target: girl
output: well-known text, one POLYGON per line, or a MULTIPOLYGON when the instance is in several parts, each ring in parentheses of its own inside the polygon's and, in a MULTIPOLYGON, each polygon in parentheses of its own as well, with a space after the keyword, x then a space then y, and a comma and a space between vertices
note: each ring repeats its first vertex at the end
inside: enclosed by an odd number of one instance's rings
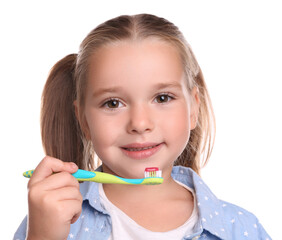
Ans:
POLYGON ((108 21, 94 29, 82 42, 79 53, 66 56, 54 66, 48 78, 43 92, 41 121, 43 145, 47 156, 40 162, 28 184, 29 213, 15 234, 14 239, 50 239, 54 240, 73 239, 135 239, 229 239, 270 239, 254 215, 243 209, 217 199, 198 175, 202 166, 206 163, 212 151, 214 122, 212 107, 201 70, 192 51, 178 28, 166 20, 152 15, 142 14, 131 16, 121 16, 108 21), (127 178, 142 178, 145 167, 157 167, 163 171, 164 184, 153 186, 104 184, 86 182, 79 184, 71 174, 80 169, 95 170, 94 151, 103 163, 97 170, 127 178))

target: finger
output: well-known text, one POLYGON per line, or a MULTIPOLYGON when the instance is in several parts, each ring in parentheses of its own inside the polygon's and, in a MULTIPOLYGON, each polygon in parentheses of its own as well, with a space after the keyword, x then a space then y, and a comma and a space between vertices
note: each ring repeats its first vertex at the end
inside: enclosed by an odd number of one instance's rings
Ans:
POLYGON ((51 175, 55 172, 60 172, 65 171, 71 173, 72 173, 76 172, 78 168, 76 164, 71 162, 64 162, 58 159, 52 157, 46 156, 39 164, 35 170, 30 180, 28 185, 31 186, 31 185, 41 181, 51 175))
POLYGON ((39 188, 42 190, 48 191, 49 190, 53 190, 65 187, 74 187, 78 189, 79 189, 79 183, 76 178, 69 173, 67 172, 59 172, 61 173, 56 173, 46 178, 40 182, 38 182, 35 184, 33 185, 38 185, 38 189, 39 188))
POLYGON ((63 209, 64 209, 60 215, 70 223, 72 223, 78 219, 82 211, 82 205, 80 201, 76 200, 65 200, 63 204, 63 209))
POLYGON ((76 214, 75 214, 71 220, 70 224, 71 223, 72 224, 76 222, 81 214, 81 212, 80 212, 76 214))
POLYGON ((68 200, 76 200, 82 203, 83 198, 79 190, 75 187, 63 187, 65 188, 55 189, 57 190, 48 191, 48 195, 47 193, 44 201, 48 203, 49 202, 51 201, 56 202, 60 202, 68 200))

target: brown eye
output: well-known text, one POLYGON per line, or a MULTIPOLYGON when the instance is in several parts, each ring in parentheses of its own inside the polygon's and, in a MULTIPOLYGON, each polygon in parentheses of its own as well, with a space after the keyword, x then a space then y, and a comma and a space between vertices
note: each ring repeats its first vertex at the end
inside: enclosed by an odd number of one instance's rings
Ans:
POLYGON ((118 108, 120 106, 120 102, 118 100, 112 99, 114 100, 110 100, 105 103, 105 106, 108 108, 118 108))
POLYGON ((156 97, 156 101, 159 103, 165 103, 171 100, 171 97, 166 94, 161 94, 163 95, 160 95, 156 97))

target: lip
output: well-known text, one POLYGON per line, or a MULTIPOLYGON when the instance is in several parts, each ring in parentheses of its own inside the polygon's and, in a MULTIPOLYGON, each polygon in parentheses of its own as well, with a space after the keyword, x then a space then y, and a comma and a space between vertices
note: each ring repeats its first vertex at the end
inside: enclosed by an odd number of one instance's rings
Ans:
POLYGON ((149 143, 134 143, 125 145, 120 147, 123 153, 127 156, 134 159, 145 159, 150 157, 156 153, 162 148, 163 144, 164 143, 151 143, 147 142, 149 143))

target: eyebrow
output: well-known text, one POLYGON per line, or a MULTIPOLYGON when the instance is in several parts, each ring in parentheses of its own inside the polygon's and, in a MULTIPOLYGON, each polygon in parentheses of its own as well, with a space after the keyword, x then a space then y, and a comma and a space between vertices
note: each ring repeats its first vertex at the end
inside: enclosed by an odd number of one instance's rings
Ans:
MULTIPOLYGON (((107 88, 103 88, 98 90, 93 93, 93 97, 97 97, 107 93, 111 93, 122 92, 123 90, 123 88, 121 87, 111 87, 107 88)), ((153 86, 152 89, 156 91, 156 90, 160 90, 168 88, 175 88, 180 89, 182 88, 180 83, 176 82, 171 82, 169 83, 159 83, 153 86)))
POLYGON ((160 83, 156 84, 153 88, 155 90, 159 90, 167 88, 176 88, 181 89, 181 84, 177 82, 170 82, 168 83, 160 83))
POLYGON ((109 87, 111 88, 105 88, 99 89, 99 90, 94 92, 93 95, 93 97, 97 97, 107 93, 114 93, 122 91, 122 88, 120 87, 109 87))

